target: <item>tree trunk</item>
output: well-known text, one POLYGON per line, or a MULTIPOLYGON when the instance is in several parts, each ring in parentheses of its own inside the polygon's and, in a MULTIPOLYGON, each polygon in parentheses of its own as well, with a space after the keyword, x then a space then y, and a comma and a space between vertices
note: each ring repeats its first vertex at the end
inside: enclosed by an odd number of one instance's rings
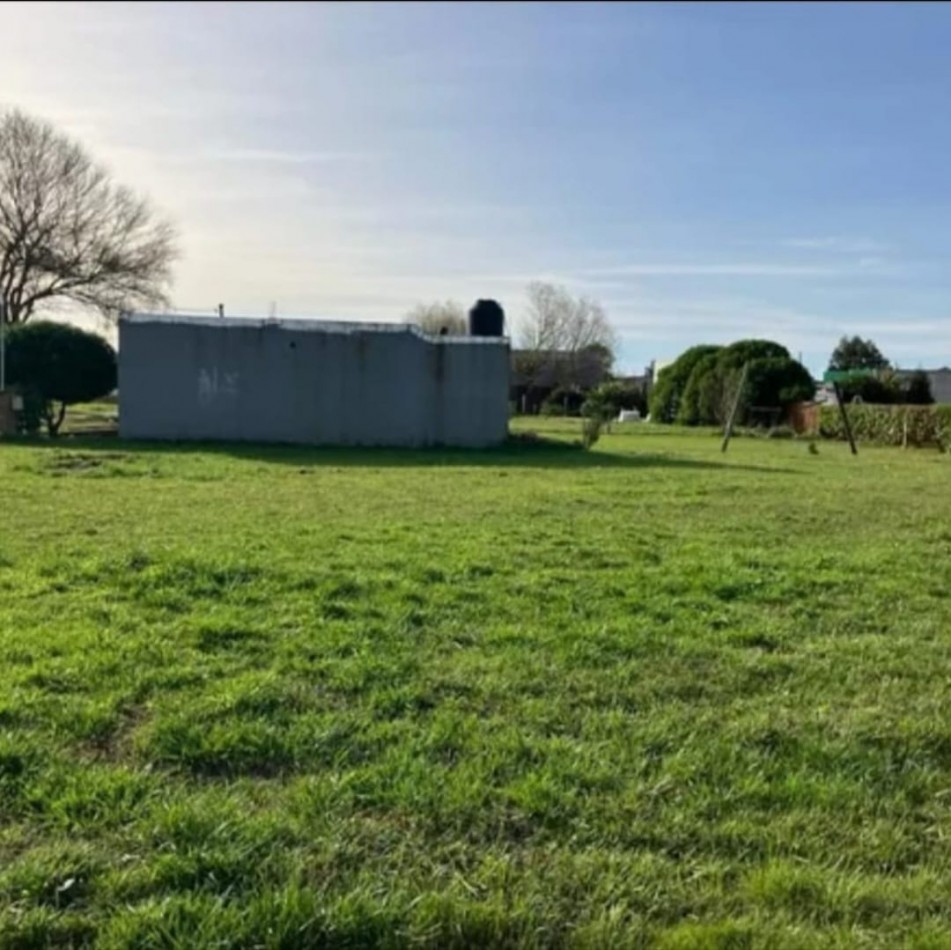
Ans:
POLYGON ((48 434, 51 438, 55 438, 58 434, 66 413, 66 404, 61 402, 58 412, 54 413, 52 403, 49 403, 45 411, 45 419, 47 424, 48 434))
POLYGON ((14 326, 25 323, 29 319, 32 314, 32 306, 25 305, 14 302, 7 302, 2 308, 4 322, 9 326, 14 326))

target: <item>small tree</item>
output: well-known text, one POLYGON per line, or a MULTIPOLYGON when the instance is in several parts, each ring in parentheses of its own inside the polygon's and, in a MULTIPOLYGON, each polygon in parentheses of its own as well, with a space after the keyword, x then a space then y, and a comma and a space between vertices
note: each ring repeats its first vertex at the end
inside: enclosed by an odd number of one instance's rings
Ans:
POLYGON ((467 325, 466 314, 462 305, 454 300, 448 300, 444 302, 422 303, 418 304, 405 315, 403 322, 419 326, 424 332, 434 335, 438 335, 444 330, 449 335, 464 335, 467 331, 467 325))
POLYGON ((34 400, 40 404, 49 435, 54 436, 59 432, 68 405, 95 400, 115 390, 117 379, 116 355, 111 345, 102 337, 67 324, 39 321, 16 327, 10 334, 7 347, 8 375, 10 382, 22 391, 28 400, 34 400))

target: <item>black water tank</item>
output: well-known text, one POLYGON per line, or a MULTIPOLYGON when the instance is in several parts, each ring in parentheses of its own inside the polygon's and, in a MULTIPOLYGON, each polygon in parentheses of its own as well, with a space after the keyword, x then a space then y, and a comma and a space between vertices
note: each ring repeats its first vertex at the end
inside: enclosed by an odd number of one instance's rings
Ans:
POLYGON ((504 312, 502 308, 496 301, 479 299, 470 310, 468 315, 469 335, 477 337, 502 337, 504 332, 504 312))

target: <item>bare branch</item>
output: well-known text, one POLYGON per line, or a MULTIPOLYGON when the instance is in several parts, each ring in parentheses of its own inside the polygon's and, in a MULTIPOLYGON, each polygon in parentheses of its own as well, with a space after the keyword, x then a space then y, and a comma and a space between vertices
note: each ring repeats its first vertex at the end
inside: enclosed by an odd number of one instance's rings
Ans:
POLYGON ((0 295, 6 304, 7 319, 14 323, 27 321, 39 305, 58 299, 70 300, 114 318, 122 309, 166 304, 172 263, 177 256, 173 226, 155 216, 148 202, 124 187, 113 184, 107 172, 92 161, 82 148, 46 123, 15 110, 0 116, 0 295))
POLYGON ((616 345, 616 336, 600 303, 586 297, 574 298, 564 287, 537 281, 527 287, 528 304, 518 327, 517 339, 519 344, 517 359, 520 374, 533 386, 543 379, 561 386, 584 387, 602 364, 605 371, 610 365, 616 345))

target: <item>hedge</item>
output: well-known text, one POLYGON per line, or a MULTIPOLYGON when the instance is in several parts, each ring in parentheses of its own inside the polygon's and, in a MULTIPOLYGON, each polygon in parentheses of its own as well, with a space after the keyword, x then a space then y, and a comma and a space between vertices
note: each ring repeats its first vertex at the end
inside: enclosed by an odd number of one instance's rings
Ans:
MULTIPOLYGON (((848 417, 856 441, 887 445, 935 445, 951 451, 951 405, 880 405, 858 404, 847 406, 848 417)), ((825 405, 820 408, 819 419, 819 433, 823 438, 845 439, 846 435, 839 410, 835 405, 825 405)))

